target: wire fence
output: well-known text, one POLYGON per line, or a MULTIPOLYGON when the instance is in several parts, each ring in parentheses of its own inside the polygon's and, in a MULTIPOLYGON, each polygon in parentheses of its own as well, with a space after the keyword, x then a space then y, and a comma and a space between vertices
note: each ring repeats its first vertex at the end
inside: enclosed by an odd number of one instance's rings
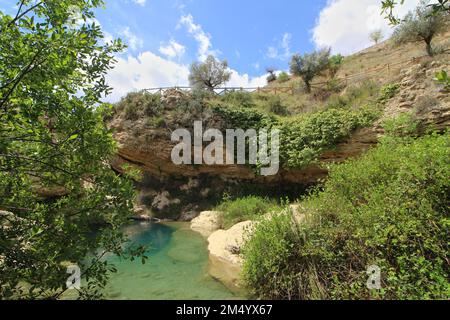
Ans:
MULTIPOLYGON (((388 76, 398 74, 400 70, 410 65, 418 64, 423 58, 429 57, 426 55, 423 56, 415 57, 405 60, 393 63, 389 63, 373 68, 367 69, 362 72, 349 75, 345 74, 344 77, 337 77, 333 79, 339 84, 347 86, 351 83, 360 82, 371 79, 376 75, 384 72, 388 76)), ((225 87, 215 88, 213 91, 216 95, 221 96, 234 92, 238 92, 279 94, 281 93, 294 95, 299 92, 299 87, 294 84, 290 86, 277 86, 255 87, 225 87)), ((144 89, 144 91, 153 94, 164 94, 168 91, 176 90, 181 91, 190 92, 194 90, 192 86, 176 86, 172 87, 161 87, 144 89)), ((315 88, 320 87, 329 83, 328 81, 311 83, 311 87, 315 88)), ((447 50, 446 54, 450 54, 447 50)), ((386 59, 389 60, 389 59, 386 55, 386 59)))

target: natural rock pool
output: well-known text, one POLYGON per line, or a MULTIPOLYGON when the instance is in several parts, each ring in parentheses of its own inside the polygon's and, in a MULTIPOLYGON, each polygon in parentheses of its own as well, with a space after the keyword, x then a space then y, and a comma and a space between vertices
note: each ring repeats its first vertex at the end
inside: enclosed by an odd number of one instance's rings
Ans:
POLYGON ((133 242, 150 247, 146 253, 149 258, 144 266, 139 259, 134 261, 122 260, 115 256, 107 257, 108 262, 113 263, 117 268, 117 273, 113 274, 105 291, 105 299, 165 300, 182 299, 195 300, 234 299, 241 298, 230 291, 223 285, 208 275, 208 254, 206 241, 198 234, 190 230, 188 223, 155 224, 151 223, 136 223, 126 227, 125 232, 133 242))

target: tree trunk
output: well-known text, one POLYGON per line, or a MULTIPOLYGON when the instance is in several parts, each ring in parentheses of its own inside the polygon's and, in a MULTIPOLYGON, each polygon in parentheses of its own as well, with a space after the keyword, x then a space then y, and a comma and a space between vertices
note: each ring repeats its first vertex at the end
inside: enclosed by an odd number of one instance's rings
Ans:
POLYGON ((309 81, 305 81, 306 89, 306 93, 311 93, 311 85, 309 81))
POLYGON ((427 39, 425 40, 426 44, 426 49, 427 53, 431 58, 434 54, 433 49, 431 41, 431 39, 427 39))

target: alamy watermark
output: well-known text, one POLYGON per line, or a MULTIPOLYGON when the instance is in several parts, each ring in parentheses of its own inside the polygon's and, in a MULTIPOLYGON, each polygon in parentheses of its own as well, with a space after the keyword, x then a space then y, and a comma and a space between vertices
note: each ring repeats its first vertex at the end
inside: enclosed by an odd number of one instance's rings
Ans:
POLYGON ((70 274, 66 281, 66 286, 68 290, 80 290, 81 286, 81 270, 78 265, 71 265, 67 267, 66 273, 70 274))
POLYGON ((189 130, 185 129, 177 129, 172 133, 171 140, 179 143, 172 149, 171 158, 173 163, 177 165, 200 165, 204 164, 209 165, 243 165, 247 164, 252 165, 258 165, 261 176, 272 176, 278 173, 280 166, 279 156, 280 144, 280 131, 277 129, 262 129, 258 131, 251 129, 245 131, 241 129, 227 129, 225 132, 225 138, 221 131, 217 129, 208 129, 204 130, 202 121, 196 121, 194 124, 194 138, 189 130), (204 148, 205 142, 210 143, 204 148))
POLYGON ((375 265, 370 265, 372 266, 369 266, 366 273, 369 276, 367 282, 367 288, 370 290, 381 290, 381 269, 380 267, 375 265))

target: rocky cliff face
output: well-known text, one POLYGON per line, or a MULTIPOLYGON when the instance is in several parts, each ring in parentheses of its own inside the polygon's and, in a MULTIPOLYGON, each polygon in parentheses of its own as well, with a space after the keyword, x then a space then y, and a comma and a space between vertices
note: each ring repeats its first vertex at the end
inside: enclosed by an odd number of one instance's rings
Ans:
MULTIPOLYGON (((171 152, 175 144, 170 141, 170 136, 163 130, 157 130, 151 141, 147 141, 141 136, 134 136, 125 131, 116 133, 114 138, 118 141, 119 151, 112 163, 113 168, 119 172, 124 171, 124 165, 139 168, 143 173, 143 180, 137 185, 140 191, 139 202, 150 207, 157 217, 181 220, 190 220, 197 216, 199 212, 209 209, 213 204, 220 200, 224 192, 234 193, 239 185, 240 192, 255 191, 270 195, 298 195, 308 187, 327 176, 327 172, 325 168, 313 165, 301 170, 287 170, 281 169, 278 175, 265 177, 258 175, 250 166, 238 165, 209 166, 205 165, 174 165, 171 159, 171 152)), ((373 128, 357 130, 347 141, 340 144, 335 150, 324 153, 320 159, 324 162, 338 162, 358 155, 365 151, 377 142, 377 133, 373 128)))
MULTIPOLYGON (((119 151, 116 158, 112 161, 112 165, 118 172, 122 172, 125 165, 142 169, 143 179, 138 185, 140 192, 139 202, 151 208, 157 217, 185 220, 190 220, 197 216, 199 212, 208 209, 221 198, 224 191, 233 192, 239 184, 239 190, 258 190, 267 194, 298 194, 307 187, 326 177, 328 171, 321 166, 313 165, 301 170, 280 170, 277 176, 261 177, 251 167, 238 165, 175 165, 171 160, 172 149, 175 145, 170 139, 171 132, 177 128, 191 128, 195 120, 203 120, 205 126, 212 128, 223 128, 224 120, 217 116, 201 108, 190 108, 188 112, 177 106, 186 104, 186 98, 183 93, 175 91, 166 94, 163 98, 170 107, 164 116, 167 124, 160 129, 146 123, 144 118, 128 119, 117 115, 109 122, 118 143, 119 151)), ((397 96, 387 103, 384 114, 380 120, 372 127, 357 130, 347 139, 328 152, 323 153, 320 159, 321 163, 341 162, 349 158, 358 156, 377 143, 379 136, 383 134, 381 124, 383 120, 397 115, 403 112, 410 112, 424 124, 442 128, 448 127, 450 120, 450 100, 448 92, 444 92, 433 80, 434 73, 443 69, 450 69, 448 60, 445 56, 438 60, 424 59, 406 68, 394 80, 401 85, 397 96)))
POLYGON ((443 89, 433 78, 438 71, 450 69, 450 62, 449 55, 447 54, 437 59, 425 58, 413 65, 402 70, 399 75, 397 81, 400 85, 400 92, 387 105, 383 116, 379 124, 385 119, 394 117, 402 113, 408 112, 413 114, 417 120, 419 120, 422 125, 439 129, 443 129, 448 128, 450 121, 450 94, 443 89))

